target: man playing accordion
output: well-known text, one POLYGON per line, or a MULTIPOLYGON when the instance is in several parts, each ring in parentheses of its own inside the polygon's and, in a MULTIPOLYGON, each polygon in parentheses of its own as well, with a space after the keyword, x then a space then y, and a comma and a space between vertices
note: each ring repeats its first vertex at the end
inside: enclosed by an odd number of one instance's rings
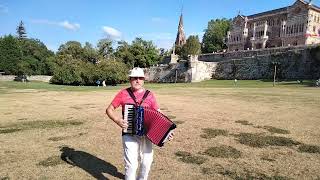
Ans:
MULTIPOLYGON (((143 179, 147 179, 151 166, 153 159, 153 151, 152 144, 148 138, 144 135, 138 135, 125 133, 128 128, 128 122, 122 117, 118 117, 115 112, 115 108, 116 110, 121 104, 123 113, 125 109, 125 105, 132 104, 138 105, 142 107, 151 108, 159 111, 160 110, 154 95, 153 93, 143 88, 145 75, 142 68, 133 68, 129 76, 130 82, 131 87, 127 89, 123 89, 116 95, 111 103, 106 110, 106 112, 110 119, 114 121, 117 125, 123 129, 122 138, 124 155, 125 167, 125 179, 128 180, 143 179), (138 167, 140 167, 138 176, 136 175, 138 167), (139 163, 139 156, 141 156, 140 159, 141 161, 139 163)), ((169 133, 169 140, 173 139, 173 133, 169 133)))

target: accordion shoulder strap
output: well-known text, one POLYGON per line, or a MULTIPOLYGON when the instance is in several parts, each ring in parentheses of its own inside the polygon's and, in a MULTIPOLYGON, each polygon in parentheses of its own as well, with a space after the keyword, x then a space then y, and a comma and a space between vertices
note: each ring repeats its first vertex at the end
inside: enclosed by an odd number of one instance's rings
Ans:
POLYGON ((150 91, 149 90, 145 90, 147 91, 145 92, 142 99, 140 103, 137 102, 136 98, 133 93, 131 89, 132 88, 128 88, 126 89, 131 98, 134 100, 135 104, 140 106, 147 97, 149 95, 150 91))

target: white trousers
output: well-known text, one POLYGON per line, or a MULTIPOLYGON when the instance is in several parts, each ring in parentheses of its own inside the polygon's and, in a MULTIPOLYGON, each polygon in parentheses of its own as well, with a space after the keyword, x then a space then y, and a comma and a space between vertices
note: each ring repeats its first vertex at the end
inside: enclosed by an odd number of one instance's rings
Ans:
POLYGON ((125 180, 147 180, 153 159, 153 154, 152 143, 144 136, 139 136, 123 135, 122 137, 124 154, 125 168, 125 180), (140 167, 138 176, 136 175, 138 167, 140 167))

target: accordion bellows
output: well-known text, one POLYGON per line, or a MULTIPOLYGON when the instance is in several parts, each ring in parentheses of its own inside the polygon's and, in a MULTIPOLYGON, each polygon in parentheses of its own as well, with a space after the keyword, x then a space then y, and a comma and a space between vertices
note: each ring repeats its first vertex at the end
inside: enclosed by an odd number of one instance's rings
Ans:
POLYGON ((145 133, 149 140, 153 143, 161 147, 166 142, 168 137, 172 130, 176 128, 176 125, 166 116, 160 112, 156 110, 148 108, 144 108, 144 123, 145 133))

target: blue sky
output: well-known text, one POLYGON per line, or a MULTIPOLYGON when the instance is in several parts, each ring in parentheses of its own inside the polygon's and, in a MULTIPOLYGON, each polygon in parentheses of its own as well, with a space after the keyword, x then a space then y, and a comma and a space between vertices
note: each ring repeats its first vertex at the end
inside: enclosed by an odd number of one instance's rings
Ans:
MULTIPOLYGON (((24 22, 28 37, 39 39, 46 44, 49 49, 56 51, 60 45, 68 41, 73 40, 78 41, 82 43, 89 42, 95 46, 99 39, 110 37, 116 40, 124 40, 130 43, 135 37, 141 37, 146 40, 151 40, 160 48, 171 48, 175 40, 181 8, 183 3, 184 28, 187 36, 192 35, 199 35, 201 41, 204 29, 206 29, 209 20, 219 18, 233 18, 240 12, 245 15, 249 15, 265 11, 283 7, 293 4, 296 0, 160 0, 73 0, 0 0, 0 36, 11 34, 16 34, 16 28, 21 20, 24 22)), ((313 3, 319 6, 320 0, 313 0, 313 3)))

